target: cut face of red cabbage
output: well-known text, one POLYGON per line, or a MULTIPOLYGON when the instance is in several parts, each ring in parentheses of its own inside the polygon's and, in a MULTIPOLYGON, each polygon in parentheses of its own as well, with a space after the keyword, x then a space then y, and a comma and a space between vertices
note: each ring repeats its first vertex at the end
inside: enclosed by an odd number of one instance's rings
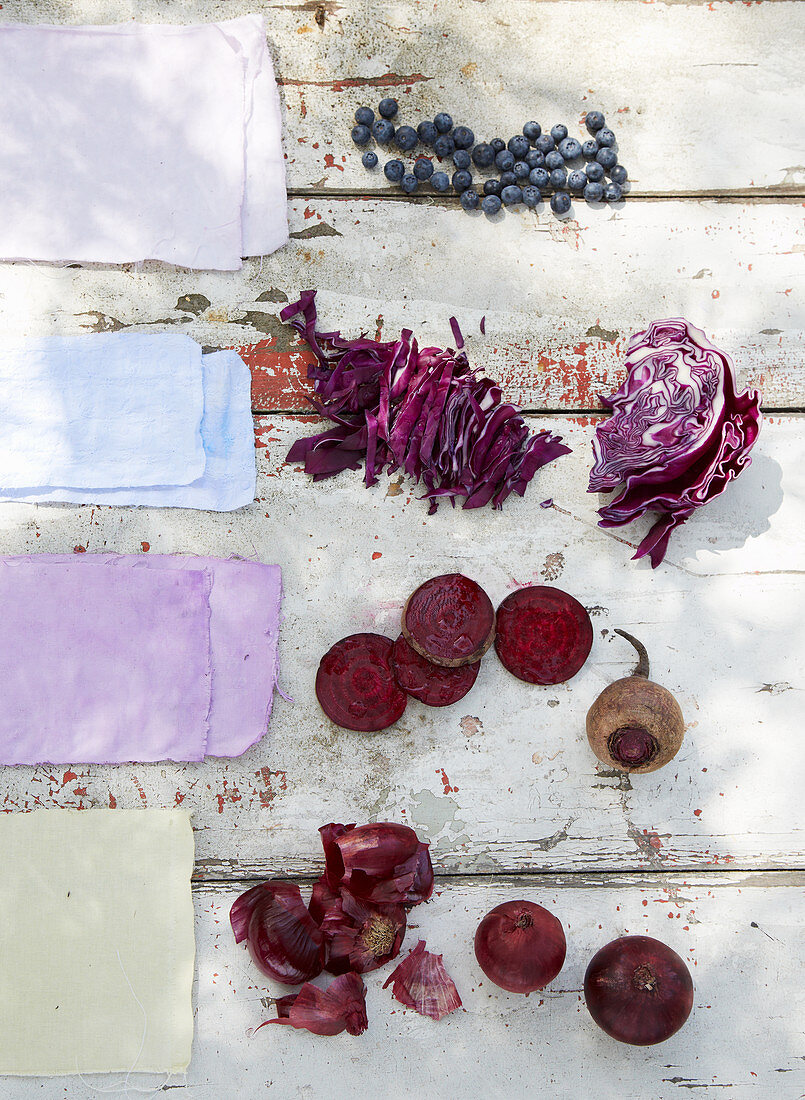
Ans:
POLYGON ((403 330, 398 341, 384 343, 364 337, 346 341, 339 332, 316 332, 315 292, 307 291, 279 314, 302 334, 319 361, 307 371, 314 384, 313 406, 335 426, 321 433, 297 440, 286 455, 289 462, 301 462, 316 482, 365 463, 365 485, 373 486, 381 472, 402 470, 414 481, 424 484, 432 515, 442 499, 463 499, 463 508, 500 507, 512 491, 521 496, 538 469, 571 450, 547 430, 531 435, 518 407, 503 402, 500 387, 471 370, 455 318, 450 320, 458 351, 427 348, 420 350, 410 330, 403 330))
POLYGON ((646 331, 633 335, 626 356, 627 378, 614 394, 600 400, 614 414, 598 426, 592 443, 594 459, 588 492, 610 492, 620 487, 618 495, 599 510, 601 528, 621 526, 651 510, 661 515, 637 549, 635 559, 648 554, 654 568, 664 559, 671 532, 700 507, 719 495, 750 461, 749 453, 761 429, 760 392, 750 389, 737 393, 734 367, 729 357, 710 342, 702 331, 681 318, 653 322, 646 331))

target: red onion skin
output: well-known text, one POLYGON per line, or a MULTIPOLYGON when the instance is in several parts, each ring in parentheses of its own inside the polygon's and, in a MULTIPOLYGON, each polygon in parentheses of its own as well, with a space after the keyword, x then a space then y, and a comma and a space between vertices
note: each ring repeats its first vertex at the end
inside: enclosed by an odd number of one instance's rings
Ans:
POLYGON ((321 973, 324 959, 323 934, 311 917, 302 900, 299 888, 293 884, 273 880, 249 891, 234 902, 230 916, 237 943, 246 937, 248 950, 255 964, 264 974, 282 984, 297 985, 309 980, 321 973), (250 912, 247 931, 243 932, 238 918, 245 905, 250 912))
POLYGON ((563 965, 566 953, 566 942, 562 925, 556 917, 543 907, 527 900, 506 901, 490 911, 479 924, 475 937, 475 954, 481 969, 492 982, 509 992, 526 995, 542 988, 557 976, 563 965))
POLYGON ((623 1043, 640 1046, 653 1045, 667 1040, 681 1028, 690 1014, 693 1003, 693 984, 687 965, 678 954, 662 942, 646 936, 626 936, 611 942, 597 952, 589 964, 584 979, 585 1000, 593 1020, 611 1037, 623 1043))

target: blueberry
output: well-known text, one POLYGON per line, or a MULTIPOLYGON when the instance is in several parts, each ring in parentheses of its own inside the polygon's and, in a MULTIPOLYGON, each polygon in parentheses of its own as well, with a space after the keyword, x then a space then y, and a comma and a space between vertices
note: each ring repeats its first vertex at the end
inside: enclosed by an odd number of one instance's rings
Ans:
POLYGON ((564 159, 560 153, 556 150, 551 150, 545 157, 545 166, 549 171, 552 170, 564 167, 564 159))
POLYGON ((611 170, 609 174, 612 182, 620 186, 626 183, 628 176, 626 168, 620 164, 616 164, 611 170))
POLYGON ((564 215, 570 210, 571 204, 571 199, 567 192, 563 191, 558 191, 551 196, 550 202, 551 210, 557 215, 564 215))
POLYGON ((440 171, 435 171, 430 178, 430 183, 434 190, 438 192, 443 192, 447 190, 450 184, 450 180, 446 172, 440 171))
POLYGON ((455 150, 455 144, 453 138, 448 134, 440 134, 434 143, 434 150, 439 157, 443 158, 450 157, 455 150))
POLYGON ((599 182, 591 182, 586 185, 583 193, 584 197, 587 202, 599 202, 603 200, 604 192, 603 184, 599 182))
POLYGON ((544 154, 535 149, 531 149, 525 157, 525 163, 528 165, 529 169, 533 169, 537 167, 543 167, 545 162, 544 154))
POLYGON ((586 165, 585 170, 588 179, 593 182, 598 182, 602 180, 604 176, 604 170, 602 165, 597 161, 593 161, 586 165))
POLYGON ((495 152, 491 145, 487 143, 479 143, 472 151, 471 157, 476 166, 480 168, 489 168, 494 162, 495 152))
POLYGON ((413 167, 413 174, 419 181, 424 181, 430 178, 434 172, 434 167, 431 160, 425 157, 419 157, 416 161, 413 167))
POLYGON ((500 183, 502 188, 517 184, 517 177, 513 171, 508 171, 500 174, 500 183))
POLYGON ((582 155, 585 160, 589 161, 594 160, 598 150, 598 143, 593 139, 589 139, 582 144, 582 155))
POLYGON ((525 205, 530 208, 535 208, 540 203, 541 197, 539 189, 533 186, 527 186, 522 189, 522 200, 525 205))
POLYGON ((530 183, 540 190, 546 190, 549 186, 550 178, 549 173, 545 168, 539 167, 532 170, 529 176, 530 183))
POLYGON ((457 148, 452 158, 454 166, 458 169, 469 169, 472 162, 470 154, 466 149, 457 148))
POLYGON ((398 102, 393 98, 389 97, 381 100, 378 106, 379 114, 386 119, 391 119, 398 113, 398 102))
POLYGON ((545 155, 546 155, 555 148, 555 143, 553 137, 549 134, 542 133, 536 140, 534 144, 536 149, 545 155))
POLYGON ((500 171, 509 171, 512 169, 515 162, 515 158, 511 151, 505 149, 496 154, 495 160, 495 164, 500 171))
POLYGON ((561 190, 567 186, 567 173, 565 168, 558 168, 550 171, 550 183, 553 188, 557 190, 561 190))
POLYGON ((416 191, 418 186, 419 181, 415 175, 410 173, 403 175, 400 185, 402 189, 405 193, 410 194, 416 191))
POLYGON ((483 200, 481 206, 484 213, 488 215, 495 215, 501 210, 501 200, 497 195, 489 194, 483 200))
POLYGON ((476 191, 472 189, 468 189, 461 192, 460 201, 463 208, 468 211, 477 209, 479 205, 479 197, 476 191))
POLYGON ((562 124, 556 124, 551 129, 550 133, 552 137, 557 145, 568 136, 568 130, 566 126, 562 124))
POLYGON ((402 179, 405 172, 404 167, 401 161, 397 159, 392 159, 385 164, 384 169, 384 173, 387 179, 394 183, 399 183, 402 179))
POLYGON ((519 186, 512 185, 504 187, 501 194, 501 199, 505 205, 514 205, 520 203, 522 200, 522 191, 519 186))
POLYGON ((377 142, 382 145, 389 144, 393 138, 395 133, 395 129, 392 123, 382 118, 375 121, 372 127, 372 134, 377 142))
POLYGON ((563 158, 567 161, 578 159, 582 154, 582 148, 580 143, 574 138, 566 137, 559 145, 559 151, 563 158))
POLYGON ((470 172, 462 169, 455 172, 452 177, 452 185, 454 190, 459 193, 471 187, 472 183, 472 176, 470 172))
POLYGON ((518 134, 510 138, 507 144, 507 148, 517 160, 522 160, 528 152, 530 148, 529 138, 522 134, 518 134))
POLYGON ((355 112, 354 118, 356 123, 369 127, 371 127, 375 119, 374 111, 370 108, 366 107, 359 107, 355 112))
POLYGON ((609 128, 603 128, 596 135, 596 140, 599 146, 610 148, 616 144, 616 139, 614 134, 609 128))
POLYGON ((575 170, 569 174, 567 183, 570 190, 574 192, 582 192, 587 184, 588 180, 585 172, 581 170, 575 170))
POLYGON ((368 169, 374 169, 378 163, 378 158, 376 153, 372 151, 368 151, 363 154, 362 159, 363 166, 368 169))
POLYGON ((506 143, 502 139, 498 138, 493 138, 490 144, 496 156, 498 152, 500 152, 506 149, 506 143))
POLYGON ((513 167, 513 172, 516 178, 519 180, 527 179, 531 170, 525 161, 516 161, 513 167))
POLYGON ((585 117, 586 127, 590 133, 595 133, 603 128, 605 124, 605 119, 603 113, 596 110, 588 111, 585 117))
POLYGON ((484 182, 483 189, 485 195, 490 195, 499 196, 502 190, 502 185, 499 179, 489 179, 484 182))
POLYGON ((408 152, 414 149, 418 141, 418 136, 415 130, 410 126, 405 125, 399 127, 395 133, 394 142, 401 151, 408 152))
POLYGON ((596 156, 596 161, 607 171, 613 168, 617 162, 617 155, 613 149, 606 147, 602 147, 598 152, 596 156))
POLYGON ((469 149, 473 146, 475 139, 473 131, 465 126, 457 126, 452 133, 457 149, 469 149))
POLYGON ((612 182, 605 187, 604 194, 605 201, 614 203, 621 200, 623 196, 622 188, 619 184, 612 182))
POLYGON ((533 121, 529 121, 523 127, 523 134, 532 143, 538 139, 541 133, 541 127, 539 123, 533 121))
POLYGON ((453 119, 448 113, 440 112, 434 116, 434 124, 437 130, 441 134, 446 134, 453 128, 453 119))
POLYGON ((432 146, 438 136, 438 131, 431 120, 426 120, 419 123, 417 127, 417 134, 421 142, 426 145, 432 146))
POLYGON ((352 139, 355 144, 360 146, 368 144, 371 138, 371 132, 368 126, 362 124, 358 124, 353 127, 351 133, 352 139))

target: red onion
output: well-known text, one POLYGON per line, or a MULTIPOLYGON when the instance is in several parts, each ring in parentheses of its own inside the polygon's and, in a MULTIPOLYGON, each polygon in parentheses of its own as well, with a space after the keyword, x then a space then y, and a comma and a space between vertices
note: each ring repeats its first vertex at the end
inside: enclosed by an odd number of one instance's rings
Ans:
POLYGON ((304 985, 298 994, 280 999, 276 1003, 279 1018, 267 1022, 289 1025, 295 1028, 305 1029, 317 1035, 337 1035, 345 1030, 352 1035, 358 1035, 365 1031, 368 1023, 365 1005, 365 987, 360 975, 348 973, 336 978, 325 991, 309 983, 304 985))
POLYGON ((327 944, 327 970, 334 974, 349 972, 363 973, 379 968, 399 954, 406 928, 405 910, 400 906, 366 905, 343 890, 340 896, 333 902, 321 921, 321 928, 327 944))
POLYGON ((562 926, 558 919, 544 907, 525 900, 506 901, 490 911, 479 924, 475 937, 475 954, 480 967, 491 981, 509 992, 527 994, 542 988, 556 977, 565 961, 566 943, 562 926))
POLYGON ((283 984, 296 985, 309 980, 321 973, 324 959, 323 934, 311 917, 301 898, 299 886, 272 880, 243 893, 234 903, 230 912, 230 919, 236 942, 241 943, 245 938, 252 958, 260 970, 269 977, 283 984))
POLYGON ((683 959, 666 944, 646 936, 625 936, 609 943, 595 954, 585 973, 584 990, 587 1006, 595 1022, 610 1036, 624 1043, 644 1046, 664 1042, 681 1028, 691 1012, 693 1001, 693 986, 690 973, 683 959))
POLYGON ((400 1003, 436 1021, 463 1005, 457 990, 442 962, 442 956, 426 951, 425 941, 420 940, 417 945, 396 968, 385 982, 383 988, 393 983, 392 994, 400 1003))
MULTIPOLYGON (((333 835, 332 846, 338 849, 344 870, 340 885, 356 897, 375 904, 398 904, 409 906, 428 900, 433 890, 433 872, 427 845, 420 842, 414 830, 407 826, 395 823, 371 823, 346 830, 339 836, 333 835)), ((333 853, 328 860, 336 866, 336 858, 333 853)), ((329 844, 325 840, 325 854, 329 844)))

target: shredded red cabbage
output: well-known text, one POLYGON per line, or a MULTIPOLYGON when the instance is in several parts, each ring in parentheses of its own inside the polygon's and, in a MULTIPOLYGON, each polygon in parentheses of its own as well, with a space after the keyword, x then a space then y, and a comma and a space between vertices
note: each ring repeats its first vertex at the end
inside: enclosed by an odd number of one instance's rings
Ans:
POLYGON ((681 318, 657 321, 631 338, 626 358, 627 376, 621 388, 601 402, 614 414, 598 426, 592 443, 594 458, 588 492, 610 492, 621 485, 619 494, 599 510, 601 528, 623 525, 651 510, 661 515, 639 546, 634 559, 648 554, 654 568, 664 559, 671 532, 692 515, 695 510, 721 494, 727 486, 750 462, 749 453, 761 428, 760 393, 752 388, 738 394, 734 368, 730 358, 711 343, 702 331, 681 318))
POLYGON ((288 452, 287 461, 303 463, 315 482, 365 463, 365 485, 372 486, 385 469, 389 474, 401 469, 416 482, 423 482, 433 515, 442 499, 464 498, 463 508, 478 508, 489 503, 499 509, 512 491, 521 496, 538 469, 571 450, 546 429, 531 435, 518 407, 503 402, 500 386, 470 368, 456 319, 450 321, 458 351, 419 347, 410 330, 402 330, 399 340, 385 343, 363 337, 346 341, 339 332, 316 332, 315 291, 307 291, 279 314, 302 334, 319 361, 307 369, 315 388, 310 403, 335 426, 314 436, 297 440, 288 452))

